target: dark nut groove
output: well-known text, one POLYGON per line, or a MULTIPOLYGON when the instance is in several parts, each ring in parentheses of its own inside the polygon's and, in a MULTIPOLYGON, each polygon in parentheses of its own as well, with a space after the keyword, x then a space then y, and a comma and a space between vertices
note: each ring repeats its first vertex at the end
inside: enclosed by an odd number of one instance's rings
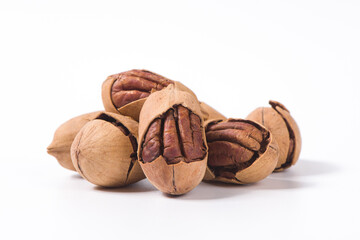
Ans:
POLYGON ((200 117, 191 112, 190 110, 180 105, 177 105, 170 109, 161 116, 153 121, 150 125, 144 138, 145 139, 142 145, 140 157, 141 161, 145 163, 153 161, 160 156, 163 156, 167 164, 175 164, 181 161, 190 162, 196 161, 204 159, 206 152, 206 148, 201 130, 201 122, 200 117))
POLYGON ((113 104, 118 108, 137 100, 148 97, 153 90, 157 91, 162 89, 172 83, 173 81, 149 71, 143 70, 131 70, 129 71, 113 75, 116 79, 112 87, 111 93, 113 104))
POLYGON ((234 178, 237 172, 248 167, 258 158, 261 153, 265 152, 267 145, 268 147, 270 134, 264 129, 259 127, 254 123, 250 121, 244 120, 229 119, 228 121, 222 122, 214 122, 209 124, 206 129, 206 136, 209 148, 208 163, 209 168, 213 171, 215 175, 227 178, 234 178))
POLYGON ((280 168, 287 168, 291 166, 294 157, 295 147, 295 134, 288 121, 287 120, 276 108, 277 107, 281 108, 286 111, 289 112, 289 111, 285 106, 278 102, 274 101, 269 101, 269 103, 272 107, 283 119, 285 123, 289 133, 289 145, 288 154, 286 160, 287 161, 283 164, 282 164, 280 168))
POLYGON ((130 132, 122 123, 118 121, 114 118, 106 114, 100 114, 96 119, 102 120, 110 123, 117 127, 125 136, 128 136, 132 145, 133 151, 133 153, 131 153, 130 158, 132 159, 131 162, 128 172, 129 173, 132 168, 134 164, 137 159, 137 149, 138 147, 137 140, 130 132))

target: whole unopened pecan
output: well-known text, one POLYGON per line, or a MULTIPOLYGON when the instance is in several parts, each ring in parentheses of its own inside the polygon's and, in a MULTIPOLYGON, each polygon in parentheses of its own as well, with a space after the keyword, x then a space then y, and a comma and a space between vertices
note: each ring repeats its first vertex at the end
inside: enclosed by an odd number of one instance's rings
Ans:
POLYGON ((47 148, 48 153, 56 158, 61 166, 67 169, 75 171, 75 169, 72 163, 70 153, 70 148, 73 141, 76 135, 85 124, 99 116, 99 115, 104 112, 98 111, 96 112, 88 113, 73 118, 67 121, 58 127, 58 128, 55 132, 52 142, 47 148))
POLYGON ((300 132, 298 126, 288 110, 281 103, 274 101, 269 101, 270 107, 261 107, 256 109, 247 116, 247 119, 255 121, 261 124, 267 128, 273 135, 277 142, 279 146, 279 150, 280 154, 279 159, 275 171, 282 171, 290 167, 296 163, 299 157, 301 149, 301 137, 300 132))
POLYGON ((196 98, 192 94, 179 90, 175 86, 171 85, 161 91, 153 93, 146 101, 140 114, 139 129, 139 149, 138 151, 140 164, 148 180, 156 187, 163 192, 174 195, 178 195, 183 194, 191 190, 200 183, 206 170, 207 148, 201 113, 200 106, 196 98))
POLYGON ((105 110, 110 112, 119 113, 123 115, 129 116, 138 121, 140 111, 147 97, 154 92, 161 90, 171 84, 180 85, 177 87, 182 89, 191 93, 193 92, 180 83, 166 78, 155 73, 145 70, 136 70, 136 69, 109 76, 104 82, 102 88, 102 97, 105 110))
POLYGON ((276 143, 273 139, 270 132, 263 127, 256 123, 248 120, 238 119, 228 119, 209 122, 206 126, 206 136, 209 150, 208 163, 208 170, 204 180, 214 180, 241 184, 257 182, 268 176, 274 169, 278 160, 278 147, 276 143))
POLYGON ((89 122, 79 131, 74 140, 71 147, 71 156, 74 167, 83 178, 96 185, 107 187, 115 187, 127 185, 143 179, 145 177, 137 160, 137 139, 138 123, 129 117, 123 116, 119 114, 109 113, 106 112, 101 114, 93 120, 89 122))

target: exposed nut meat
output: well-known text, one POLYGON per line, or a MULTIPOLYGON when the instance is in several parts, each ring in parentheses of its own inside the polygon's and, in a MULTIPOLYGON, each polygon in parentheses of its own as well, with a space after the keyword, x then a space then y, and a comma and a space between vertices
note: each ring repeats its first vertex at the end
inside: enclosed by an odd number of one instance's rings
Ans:
POLYGON ((205 175, 207 168, 207 158, 208 154, 205 134, 204 123, 202 116, 201 108, 197 98, 190 90, 178 82, 174 82, 162 90, 152 93, 147 98, 128 105, 131 106, 144 101, 139 117, 139 138, 138 157, 139 163, 143 171, 147 178, 156 188, 165 193, 173 195, 179 195, 184 194, 192 190, 201 182, 205 175))
POLYGON ((213 171, 215 175, 227 178, 233 178, 238 171, 248 167, 256 160, 260 153, 264 152, 269 142, 269 132, 264 129, 260 129, 249 121, 243 120, 230 119, 230 120, 222 122, 215 122, 208 125, 206 129, 206 136, 209 148, 208 165, 213 171))
POLYGON ((162 89, 172 83, 173 81, 149 71, 143 70, 132 70, 114 75, 113 75, 116 79, 112 86, 111 93, 113 104, 118 108, 123 106, 136 100, 148 97, 153 90, 157 91, 162 89))
POLYGON ((178 133, 177 130, 178 127, 174 117, 174 110, 170 110, 166 113, 166 117, 164 122, 163 137, 163 155, 165 158, 168 164, 174 164, 179 162, 183 159, 182 154, 178 133))
POLYGON ((206 149, 203 137, 201 131, 201 122, 200 117, 193 113, 188 109, 180 105, 176 105, 173 109, 170 109, 159 118, 155 119, 150 125, 145 135, 145 139, 142 146, 141 159, 144 163, 151 162, 161 155, 162 155, 168 164, 174 164, 181 161, 190 162, 201 160, 206 156, 206 149))
POLYGON ((145 162, 150 162, 159 156, 161 152, 160 151, 161 145, 160 141, 161 137, 161 131, 160 133, 162 119, 156 119, 150 126, 147 133, 145 138, 144 145, 146 147, 142 152, 142 160, 145 162))

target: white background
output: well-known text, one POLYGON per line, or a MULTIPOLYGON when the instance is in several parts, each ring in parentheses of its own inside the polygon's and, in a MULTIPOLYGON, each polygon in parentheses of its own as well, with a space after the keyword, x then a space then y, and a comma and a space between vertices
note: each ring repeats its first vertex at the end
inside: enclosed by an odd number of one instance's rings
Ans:
POLYGON ((1 114, 0 134, 1 138, 0 179, 0 239, 173 239, 360 239, 360 211, 359 144, 360 126, 360 1, 71 1, 8 1, 0 0, 0 92, 1 114), (236 186, 202 183, 191 192, 181 197, 172 198, 160 193, 145 180, 126 188, 109 190, 98 188, 82 179, 75 173, 61 168, 53 157, 46 154, 46 148, 51 142, 55 129, 66 120, 83 113, 102 109, 101 83, 109 75, 134 68, 147 69, 182 82, 196 92, 198 97, 229 117, 244 117, 256 107, 267 105, 269 98, 284 103, 298 123, 302 133, 303 147, 298 164, 284 173, 273 174, 264 181, 248 186, 236 186))

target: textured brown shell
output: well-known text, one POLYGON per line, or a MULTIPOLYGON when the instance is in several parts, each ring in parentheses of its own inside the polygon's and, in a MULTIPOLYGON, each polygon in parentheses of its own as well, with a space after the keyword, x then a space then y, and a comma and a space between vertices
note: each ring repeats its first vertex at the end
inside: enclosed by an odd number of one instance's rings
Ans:
POLYGON ((47 148, 47 153, 55 157, 61 166, 67 169, 75 171, 71 158, 70 153, 70 148, 73 141, 76 135, 84 125, 98 116, 103 112, 98 111, 96 112, 88 113, 73 118, 67 121, 58 127, 54 134, 52 142, 47 148))
MULTIPOLYGON (((276 109, 285 119, 294 133, 295 142, 293 158, 292 157, 291 165, 287 167, 289 167, 292 165, 296 164, 296 163, 298 160, 300 155, 302 142, 299 128, 293 117, 291 116, 289 111, 284 107, 284 108, 277 106, 276 109)), ((281 169, 276 169, 276 171, 281 171, 285 169, 279 168, 281 169)))
POLYGON ((203 178, 206 167, 205 160, 190 163, 180 162, 176 164, 168 165, 162 156, 160 156, 152 162, 144 164, 144 163, 139 162, 145 174, 148 179, 156 188, 165 193, 173 195, 180 195, 189 192, 199 184, 203 178))
MULTIPOLYGON (((207 170, 205 175, 204 180, 211 181, 217 181, 229 183, 242 184, 254 183, 259 181, 265 178, 271 174, 274 170, 278 161, 279 156, 279 152, 278 145, 276 141, 273 137, 271 132, 269 138, 269 143, 264 153, 260 154, 258 158, 248 167, 237 172, 234 179, 230 179, 222 177, 216 177, 214 173, 207 167, 207 170)), ((208 121, 207 125, 208 124, 212 121, 208 121)), ((261 128, 263 126, 258 124, 261 128)))
MULTIPOLYGON (((180 195, 190 191, 200 183, 205 173, 207 161, 207 153, 203 160, 189 163, 181 162, 174 164, 168 165, 162 156, 149 163, 143 163, 139 161, 142 168, 147 178, 156 188, 165 193, 176 195, 180 195)), ((147 99, 140 114, 139 129, 139 133, 138 156, 140 156, 141 146, 148 128, 155 118, 157 118, 175 105, 181 105, 187 108, 200 117, 202 125, 203 127, 203 122, 202 115, 199 103, 197 99, 194 95, 177 88, 177 85, 170 85, 162 90, 151 94, 147 99)), ((204 127, 202 133, 202 135, 207 149, 204 127)))
POLYGON ((290 167, 296 163, 299 157, 301 149, 301 137, 300 132, 298 126, 288 110, 281 103, 274 101, 270 101, 271 104, 275 104, 277 106, 275 108, 271 107, 261 107, 256 109, 245 118, 259 123, 266 127, 273 135, 277 142, 279 146, 280 156, 275 171, 282 171, 285 169, 290 167), (295 144, 293 157, 290 164, 284 168, 282 166, 287 160, 290 141, 290 136, 288 128, 285 122, 287 122, 294 133, 294 138, 295 144))
MULTIPOLYGON (((137 160, 129 171, 132 160, 130 156, 133 151, 132 145, 128 136, 124 135, 121 130, 109 122, 99 119, 95 119, 84 126, 76 136, 71 147, 71 156, 75 168, 83 178, 96 185, 107 187, 115 187, 124 186, 139 181, 145 177, 137 160)), ((138 123, 132 119, 118 114, 110 113, 105 113, 120 122, 126 127, 133 136, 137 139, 137 135, 138 123)))
POLYGON ((254 121, 266 127, 270 131, 277 142, 279 147, 279 159, 276 168, 282 167, 280 166, 285 163, 288 155, 289 143, 290 143, 289 138, 289 133, 286 125, 283 119, 273 108, 269 107, 261 107, 256 109, 248 115, 246 119, 254 121))
POLYGON ((202 115, 206 126, 206 122, 218 120, 225 120, 226 118, 226 117, 216 110, 207 104, 203 102, 200 102, 200 104, 202 115))
MULTIPOLYGON (((143 98, 130 103, 118 108, 114 105, 112 100, 111 91, 113 85, 116 79, 114 75, 110 76, 103 82, 102 87, 102 99, 105 111, 109 112, 118 113, 119 113, 125 116, 129 116, 134 119, 134 120, 139 121, 139 115, 144 103, 145 102, 147 98, 143 98)), ((181 83, 176 81, 174 81, 174 85, 176 85, 176 88, 180 90, 188 92, 193 95, 195 96, 195 95, 191 90, 181 83)))

